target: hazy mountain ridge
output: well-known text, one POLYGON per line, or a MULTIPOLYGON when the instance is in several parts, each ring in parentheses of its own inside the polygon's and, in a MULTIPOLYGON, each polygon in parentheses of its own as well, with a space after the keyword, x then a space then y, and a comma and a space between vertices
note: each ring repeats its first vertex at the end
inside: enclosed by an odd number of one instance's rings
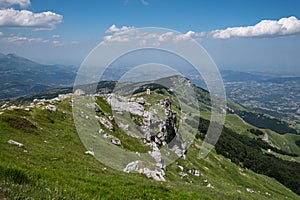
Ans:
POLYGON ((39 64, 28 59, 18 56, 14 54, 0 54, 0 71, 1 75, 0 86, 0 100, 6 100, 16 96, 21 96, 21 95, 39 92, 49 89, 53 88, 69 86, 73 83, 77 69, 71 66, 55 65, 45 65, 39 64))
MULTIPOLYGON (((299 123, 300 119, 300 110, 297 93, 299 93, 299 87, 300 81, 299 77, 288 77, 274 73, 252 72, 243 72, 228 70, 221 70, 221 74, 224 80, 227 96, 231 100, 257 111, 258 113, 267 114, 290 121, 295 121, 299 123)), ((71 86, 75 80, 77 68, 69 66, 57 65, 42 65, 25 58, 12 54, 5 55, 0 53, 0 71, 2 75, 0 82, 0 100, 22 100, 24 95, 33 94, 59 87, 71 86)), ((207 88, 201 77, 181 68, 182 72, 187 74, 192 83, 203 88, 207 88)), ((105 80, 114 80, 130 66, 123 67, 122 70, 118 70, 114 68, 110 69, 105 75, 105 80)))

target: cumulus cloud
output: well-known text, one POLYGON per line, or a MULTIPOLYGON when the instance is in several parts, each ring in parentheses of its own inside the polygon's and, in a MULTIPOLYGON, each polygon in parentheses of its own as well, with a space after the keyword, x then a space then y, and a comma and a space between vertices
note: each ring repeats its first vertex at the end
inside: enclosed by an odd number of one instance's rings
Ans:
POLYGON ((3 32, 0 32, 0 37, 4 35, 3 32))
POLYGON ((127 42, 133 40, 140 40, 142 44, 144 44, 148 41, 154 42, 156 43, 170 41, 176 42, 189 40, 192 39, 198 39, 202 37, 202 33, 196 33, 192 31, 189 31, 183 34, 176 34, 172 32, 168 31, 159 33, 141 32, 140 31, 137 35, 138 29, 134 27, 123 26, 119 29, 114 23, 112 26, 108 28, 105 32, 107 34, 103 39, 102 43, 103 45, 109 42, 127 42))
POLYGON ((110 42, 126 42, 132 39, 136 40, 138 39, 144 44, 146 40, 155 40, 158 42, 171 41, 175 42, 184 41, 188 40, 193 39, 200 41, 204 38, 225 39, 236 38, 268 38, 281 37, 300 34, 300 21, 294 16, 286 18, 282 18, 278 20, 263 20, 256 24, 252 26, 238 27, 230 27, 223 30, 215 30, 208 32, 195 32, 190 30, 185 33, 181 34, 175 34, 172 32, 156 33, 152 33, 134 34, 138 29, 134 27, 123 26, 120 28, 113 24, 105 33, 107 34, 104 38, 103 44, 110 42))
POLYGON ((130 30, 134 30, 137 28, 133 27, 123 26, 120 28, 118 28, 114 23, 110 28, 105 31, 105 33, 110 34, 114 34, 118 35, 130 30))
POLYGON ((286 18, 282 18, 278 20, 263 20, 256 24, 257 25, 242 27, 230 27, 224 30, 217 30, 207 33, 209 37, 220 39, 238 38, 242 38, 261 37, 259 38, 268 37, 279 37, 293 35, 300 34, 300 20, 299 20, 294 16, 293 16, 286 18))
POLYGON ((29 7, 31 4, 30 0, 1 0, 0 3, 0 8, 8 8, 15 5, 18 5, 23 8, 29 7))
POLYGON ((26 10, 22 10, 20 11, 16 10, 9 8, 11 9, 4 9, 0 10, 0 27, 23 27, 41 29, 46 29, 50 30, 55 29, 56 25, 57 24, 62 23, 63 16, 49 11, 45 12, 38 13, 34 13, 30 11, 26 10))
POLYGON ((109 42, 127 42, 132 39, 136 40, 139 39, 143 44, 147 40, 155 40, 158 42, 172 41, 175 42, 184 41, 192 39, 198 40, 198 41, 204 38, 225 39, 236 38, 266 38, 281 37, 293 35, 300 34, 300 20, 293 16, 286 18, 282 18, 278 20, 263 20, 256 24, 257 25, 242 27, 230 27, 226 29, 222 30, 215 30, 208 32, 195 32, 190 30, 185 33, 181 34, 175 34, 172 32, 156 33, 152 33, 134 34, 138 29, 134 27, 123 26, 119 28, 114 24, 104 33, 108 34, 104 37, 102 44, 109 42))

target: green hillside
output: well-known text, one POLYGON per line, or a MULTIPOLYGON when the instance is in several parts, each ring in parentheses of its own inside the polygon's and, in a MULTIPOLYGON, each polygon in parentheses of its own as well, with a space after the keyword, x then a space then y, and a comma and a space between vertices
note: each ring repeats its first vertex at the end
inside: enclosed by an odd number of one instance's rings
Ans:
MULTIPOLYGON (((282 166, 281 170, 288 170, 290 166, 295 166, 294 171, 285 173, 290 177, 290 173, 296 173, 294 177, 288 178, 296 185, 290 186, 285 177, 280 181, 275 173, 272 179, 264 174, 268 173, 262 171, 255 173, 247 161, 242 161, 237 155, 231 153, 232 148, 236 148, 237 153, 242 152, 241 146, 250 152, 254 152, 253 156, 258 155, 264 160, 269 154, 262 148, 265 143, 252 143, 263 136, 257 136, 249 131, 252 128, 257 128, 244 122, 241 118, 233 114, 227 116, 224 130, 216 148, 203 159, 198 159, 199 151, 204 135, 205 125, 209 112, 203 113, 197 137, 186 153, 186 159, 180 158, 165 169, 165 181, 156 181, 142 174, 121 172, 106 166, 90 155, 84 154, 87 150, 83 145, 78 135, 74 124, 72 110, 72 103, 70 98, 51 100, 41 100, 18 103, 1 103, 0 120, 0 198, 15 199, 300 199, 297 188, 300 165, 296 162, 286 161, 279 159, 275 162, 282 166), (25 145, 21 147, 8 143, 10 139, 25 145), (192 168, 199 171, 201 175, 197 176, 189 172, 192 168), (54 105, 56 110, 45 109, 47 105, 54 105)), ((279 135, 273 131, 260 129, 269 135, 270 142, 277 148, 290 153, 299 154, 299 147, 293 144, 298 139, 300 135, 292 134, 279 135)), ((120 139, 122 144, 119 148, 142 152, 150 150, 140 140, 129 136, 111 119, 115 131, 110 132, 102 125, 103 130, 120 139)), ((134 97, 142 97, 151 105, 144 105, 145 109, 149 109, 157 102, 166 98, 173 99, 172 109, 179 111, 173 94, 162 88, 154 88, 150 96, 140 93, 135 94, 134 97)), ((96 114, 105 117, 110 115, 111 109, 104 96, 100 96, 96 101, 102 113, 96 114)), ((203 100, 201 108, 206 111, 208 104, 203 100)), ((286 160, 297 159, 300 157, 286 156, 286 160)), ((130 115, 136 118, 138 124, 140 119, 137 115, 130 115)), ((274 162, 275 157, 270 157, 270 162, 274 162)), ((286 172, 274 171, 280 175, 286 172)), ((193 116, 189 116, 188 120, 193 121, 193 116)), ((278 157, 285 155, 278 153, 278 157)), ((254 162, 257 158, 252 158, 254 162)))

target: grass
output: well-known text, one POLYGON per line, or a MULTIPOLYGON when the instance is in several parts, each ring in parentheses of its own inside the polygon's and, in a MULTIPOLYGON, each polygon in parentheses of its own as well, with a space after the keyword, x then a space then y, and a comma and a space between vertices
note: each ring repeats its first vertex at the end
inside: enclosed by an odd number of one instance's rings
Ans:
MULTIPOLYGON (((197 158, 201 141, 196 141, 189 149, 186 160, 180 159, 166 168, 166 182, 158 182, 147 178, 143 175, 135 173, 129 174, 109 168, 91 156, 84 153, 86 149, 79 138, 74 125, 70 101, 66 100, 56 104, 58 111, 54 112, 35 107, 30 111, 18 110, 8 111, 0 115, 0 198, 17 199, 286 199, 300 199, 298 196, 273 179, 265 176, 256 174, 249 170, 240 168, 213 151, 207 158, 201 160, 197 158), (187 179, 180 178, 178 165, 182 165, 185 171, 192 168, 199 169, 202 174, 201 178, 189 174, 187 179), (23 143, 24 147, 20 148, 6 142, 10 139, 23 143), (212 184, 215 188, 207 188, 205 180, 212 184), (247 192, 246 188, 254 189, 254 193, 247 192), (269 197, 266 192, 272 194, 269 197)), ((117 128, 116 135, 122 140, 123 148, 128 148, 138 140, 120 136, 126 134, 117 128)), ((109 108, 104 103, 99 102, 102 109, 108 112, 109 108)), ((143 150, 138 145, 136 150, 143 150)), ((294 140, 288 135, 287 139, 294 140)))

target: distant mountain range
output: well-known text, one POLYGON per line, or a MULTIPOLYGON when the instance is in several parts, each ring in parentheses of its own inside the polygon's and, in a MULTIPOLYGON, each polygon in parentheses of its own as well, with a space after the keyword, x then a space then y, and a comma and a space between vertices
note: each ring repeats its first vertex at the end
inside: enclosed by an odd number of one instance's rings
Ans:
POLYGON ((0 100, 7 100, 13 97, 42 91, 54 88, 70 86, 73 82, 76 74, 77 68, 72 66, 54 65, 46 65, 40 64, 25 58, 19 56, 14 54, 9 54, 5 55, 0 52, 0 72, 1 76, 0 85, 0 100))
MULTIPOLYGON (((246 72, 227 70, 220 70, 224 82, 228 99, 229 99, 262 113, 266 113, 277 117, 298 122, 300 121, 299 109, 300 110, 298 97, 299 91, 297 86, 300 82, 300 77, 288 77, 270 73, 256 72, 246 72)), ((35 94, 39 94, 45 91, 49 97, 49 90, 65 88, 65 92, 70 92, 76 76, 77 67, 60 65, 44 65, 19 56, 14 54, 9 54, 5 55, 0 53, 0 71, 1 75, 0 86, 0 101, 11 101, 28 99, 28 95, 34 96, 35 94)), ((117 80, 120 75, 129 68, 125 66, 120 69, 113 68, 104 74, 104 80, 117 80)), ((180 69, 186 71, 187 77, 196 85, 205 89, 206 85, 199 75, 192 74, 186 69, 180 69)))

